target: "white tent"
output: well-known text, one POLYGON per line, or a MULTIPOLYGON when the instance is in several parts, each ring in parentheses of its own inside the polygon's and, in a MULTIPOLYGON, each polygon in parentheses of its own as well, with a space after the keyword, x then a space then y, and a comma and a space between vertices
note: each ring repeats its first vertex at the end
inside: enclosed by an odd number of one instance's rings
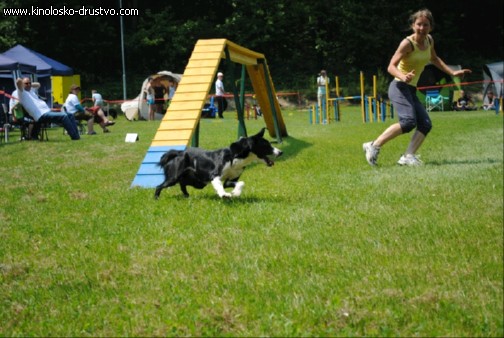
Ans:
MULTIPOLYGON (((149 77, 153 78, 153 86, 161 86, 165 87, 167 93, 168 91, 168 80, 173 80, 178 84, 182 78, 182 74, 178 74, 167 71, 161 71, 157 73, 146 78, 143 82, 139 94, 134 100, 126 101, 121 105, 121 109, 128 120, 148 119, 149 111, 148 106, 146 102, 146 92, 145 92, 148 82, 149 77)), ((155 113, 155 119, 160 121, 163 117, 163 114, 155 113)))
POLYGON ((499 98, 503 96, 503 85, 504 61, 496 62, 497 63, 488 64, 483 67, 484 87, 483 91, 484 95, 484 99, 486 100, 486 95, 489 90, 492 90, 495 96, 499 98))

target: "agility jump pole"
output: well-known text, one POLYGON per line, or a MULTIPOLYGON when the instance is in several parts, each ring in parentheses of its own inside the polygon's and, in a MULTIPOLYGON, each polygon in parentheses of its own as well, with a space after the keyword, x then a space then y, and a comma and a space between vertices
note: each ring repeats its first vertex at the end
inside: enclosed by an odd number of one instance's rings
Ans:
POLYGON ((361 97, 361 111, 362 117, 364 124, 366 121, 365 104, 364 99, 365 101, 364 84, 364 76, 362 70, 360 73, 361 97))
POLYGON ((336 98, 330 98, 327 82, 326 84, 326 105, 322 104, 322 108, 317 105, 311 106, 309 114, 310 124, 329 123, 331 115, 331 109, 334 108, 334 117, 335 121, 341 121, 341 113, 339 103, 339 101, 348 100, 356 100, 360 99, 361 103, 361 114, 363 123, 369 122, 385 121, 386 119, 387 112, 390 111, 390 118, 393 118, 393 107, 385 102, 378 100, 377 75, 373 75, 373 83, 372 96, 365 96, 365 83, 364 74, 361 70, 360 75, 360 96, 340 96, 340 90, 339 77, 335 75, 335 90, 336 98))
POLYGON ((329 124, 330 122, 329 100, 330 98, 329 86, 328 82, 330 81, 325 81, 325 96, 326 96, 325 100, 325 104, 320 108, 324 109, 324 118, 323 122, 329 124))
POLYGON ((335 102, 334 107, 335 105, 335 120, 337 115, 339 121, 340 116, 341 112, 339 110, 339 101, 345 100, 349 100, 360 99, 361 101, 361 111, 363 122, 366 122, 365 101, 364 103, 365 98, 364 87, 364 76, 362 70, 360 73, 360 81, 361 95, 359 96, 347 96, 341 97, 340 94, 339 77, 335 75, 335 80, 336 86, 335 90, 336 98, 331 100, 335 102))
MULTIPOLYGON (((373 75, 373 96, 365 98, 364 102, 365 106, 365 111, 363 114, 364 118, 364 122, 370 121, 371 122, 385 121, 387 116, 387 112, 390 112, 389 117, 392 118, 394 117, 394 113, 393 106, 383 100, 379 100, 378 96, 377 87, 377 75, 373 75)), ((362 80, 362 87, 364 82, 362 80)))
POLYGON ((374 108, 375 108, 375 112, 374 117, 376 122, 377 121, 379 116, 380 116, 380 106, 378 101, 377 90, 377 76, 375 75, 373 75, 373 95, 375 99, 374 108))
POLYGON ((340 92, 339 77, 335 75, 335 90, 336 98, 330 98, 330 94, 327 82, 326 85, 326 104, 322 107, 318 107, 318 105, 311 106, 310 109, 309 116, 310 124, 317 124, 321 122, 324 123, 324 122, 329 123, 330 119, 331 108, 334 106, 334 117, 335 121, 341 121, 341 113, 339 107, 339 101, 346 100, 350 100, 361 99, 361 110, 363 122, 366 122, 365 95, 364 90, 364 76, 362 71, 360 72, 360 76, 361 96, 347 96, 341 97, 340 92))

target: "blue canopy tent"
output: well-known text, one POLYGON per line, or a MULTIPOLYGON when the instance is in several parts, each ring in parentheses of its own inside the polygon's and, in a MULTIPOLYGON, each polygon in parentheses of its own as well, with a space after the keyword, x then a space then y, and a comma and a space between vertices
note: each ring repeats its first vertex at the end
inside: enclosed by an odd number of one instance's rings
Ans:
POLYGON ((16 45, 2 54, 19 62, 37 66, 37 77, 41 77, 53 75, 61 75, 59 76, 73 75, 73 69, 59 62, 41 54, 35 51, 29 49, 21 45, 16 45))
POLYGON ((18 62, 0 54, 0 71, 8 71, 17 70, 18 68, 19 63, 18 62))
POLYGON ((39 94, 47 98, 48 104, 52 107, 52 99, 51 76, 66 76, 73 75, 73 69, 57 61, 21 45, 17 45, 3 53, 3 55, 20 63, 32 65, 36 66, 36 81, 41 82, 41 87, 39 90, 39 94))
POLYGON ((27 73, 35 74, 36 72, 36 66, 32 65, 21 63, 4 55, 0 54, 0 72, 5 73, 3 72, 19 71, 27 73))

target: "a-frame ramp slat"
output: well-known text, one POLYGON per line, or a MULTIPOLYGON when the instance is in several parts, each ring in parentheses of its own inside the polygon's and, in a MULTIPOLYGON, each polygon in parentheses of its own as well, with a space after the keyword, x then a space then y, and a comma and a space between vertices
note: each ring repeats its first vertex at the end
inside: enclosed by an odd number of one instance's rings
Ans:
POLYGON ((167 151, 172 150, 185 150, 186 147, 182 145, 176 145, 174 146, 151 146, 147 152, 133 181, 131 186, 138 186, 146 188, 153 188, 161 184, 164 180, 164 174, 162 168, 158 164, 161 158, 167 151))

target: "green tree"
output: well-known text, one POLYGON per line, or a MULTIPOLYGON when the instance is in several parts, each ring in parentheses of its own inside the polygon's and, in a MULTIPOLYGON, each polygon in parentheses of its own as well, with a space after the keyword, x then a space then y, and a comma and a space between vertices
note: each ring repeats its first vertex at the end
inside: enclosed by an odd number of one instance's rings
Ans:
MULTIPOLYGON (((183 0, 176 2, 145 0, 122 0, 123 8, 138 9, 139 16, 123 16, 125 38, 127 75, 131 90, 128 95, 136 94, 138 84, 150 73, 165 69, 182 73, 197 40, 209 38, 225 38, 248 48, 265 54, 277 88, 307 89, 313 88, 316 74, 323 68, 327 69, 330 76, 339 75, 344 83, 357 82, 359 71, 364 71, 367 76, 380 72, 387 77, 386 66, 402 38, 409 34, 408 16, 414 11, 426 7, 432 10, 437 25, 433 33, 438 54, 449 64, 462 64, 476 70, 486 63, 502 60, 503 0, 481 0, 477 2, 468 2, 429 0, 405 0, 398 2, 379 0, 337 0, 317 1, 257 0, 253 2, 242 0, 183 0)), ((117 85, 122 73, 119 16, 42 16, 8 17, 2 14, 5 8, 37 6, 41 7, 94 8, 101 7, 118 9, 120 1, 76 0, 49 0, 42 3, 38 0, 0 0, 1 21, 0 52, 19 43, 73 67, 81 76, 84 83, 117 85)))
POLYGON ((0 51, 4 51, 17 44, 27 42, 26 35, 27 33, 25 29, 28 26, 22 24, 23 21, 21 17, 15 16, 6 16, 3 11, 6 9, 20 8, 20 1, 16 0, 2 0, 0 3, 0 32, 3 32, 0 35, 0 51))

